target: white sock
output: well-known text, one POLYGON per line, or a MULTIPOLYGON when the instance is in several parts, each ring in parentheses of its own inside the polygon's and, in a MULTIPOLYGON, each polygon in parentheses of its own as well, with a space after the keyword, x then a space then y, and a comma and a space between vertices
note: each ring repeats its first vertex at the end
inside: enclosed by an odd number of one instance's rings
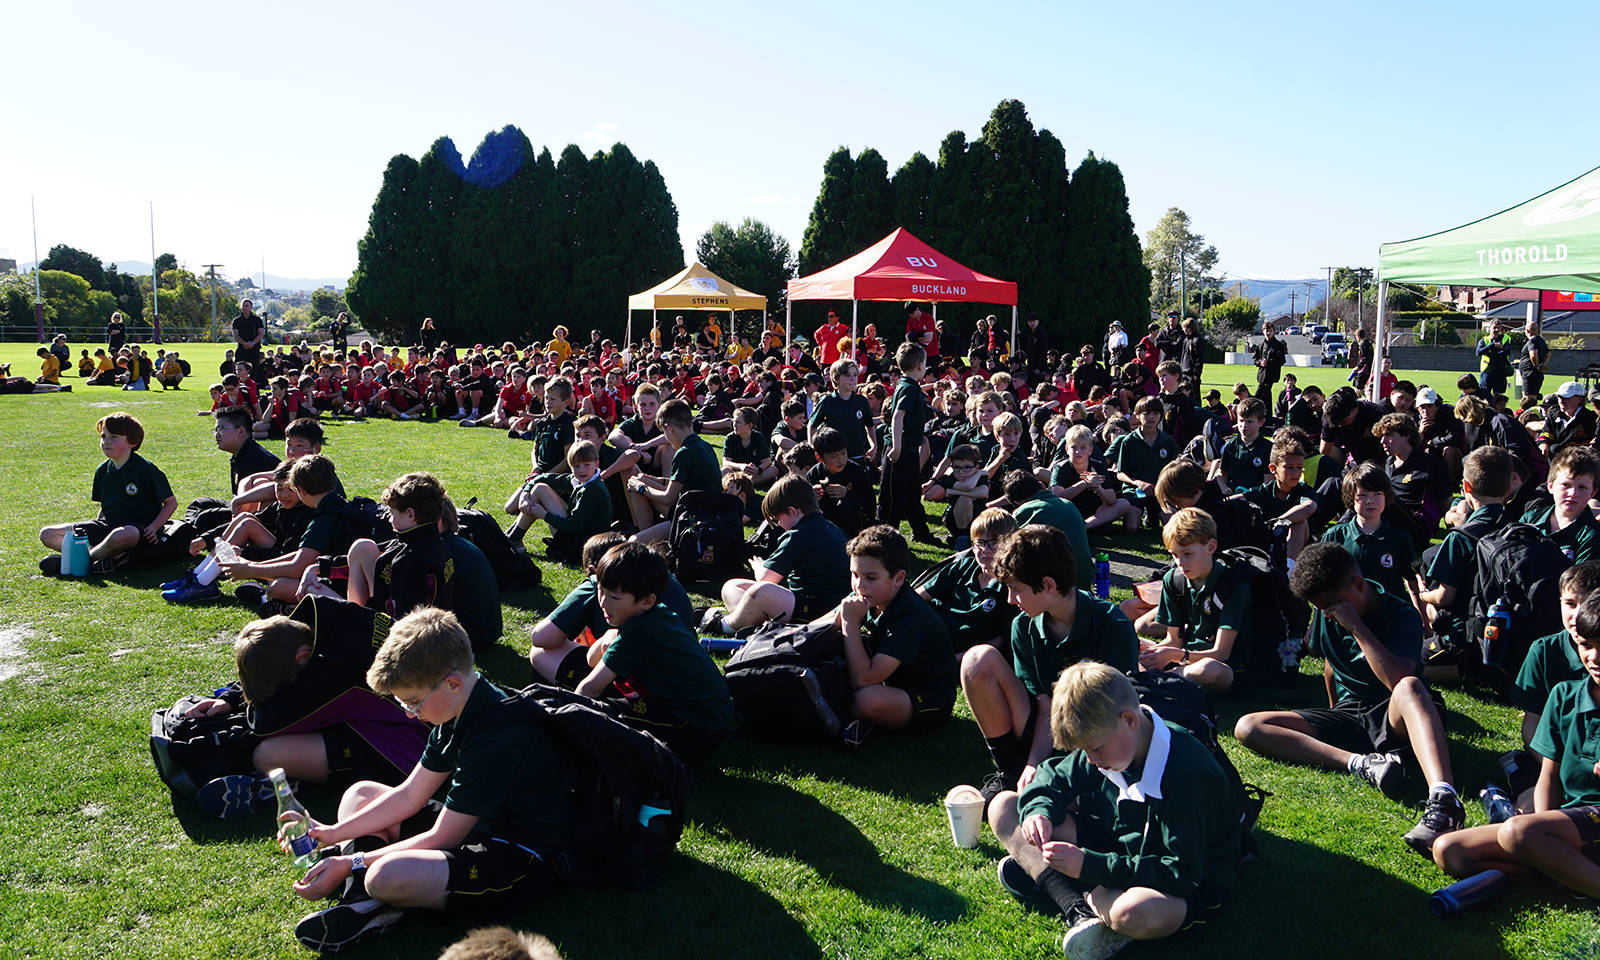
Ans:
POLYGON ((195 580, 203 586, 211 584, 220 574, 220 566, 215 557, 208 555, 194 571, 195 580))
POLYGON ((1453 796, 1457 795, 1454 786, 1443 781, 1430 784, 1430 794, 1441 790, 1447 792, 1453 796))

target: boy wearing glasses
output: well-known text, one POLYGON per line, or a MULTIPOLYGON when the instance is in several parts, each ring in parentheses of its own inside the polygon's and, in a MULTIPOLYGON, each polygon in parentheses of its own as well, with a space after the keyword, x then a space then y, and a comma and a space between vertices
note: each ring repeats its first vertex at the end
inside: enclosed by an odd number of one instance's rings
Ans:
POLYGON ((997 507, 984 510, 970 525, 972 548, 959 552, 927 571, 914 586, 917 591, 943 619, 950 633, 953 647, 958 655, 977 646, 1003 647, 1007 645, 1008 629, 1016 610, 1009 604, 1006 585, 995 577, 994 562, 1001 539, 1018 529, 1018 524, 1009 512, 997 507))
POLYGON ((295 926, 301 944, 322 952, 339 952, 392 928, 410 907, 456 912, 534 901, 554 888, 557 878, 553 863, 571 817, 568 777, 554 744, 536 723, 474 724, 474 720, 507 694, 476 673, 468 635, 452 613, 425 606, 394 623, 367 672, 366 684, 433 728, 416 766, 399 786, 360 781, 343 793, 335 824, 311 823, 307 834, 333 854, 317 862, 293 888, 308 901, 337 894, 339 903, 306 916, 295 926), (431 799, 442 787, 445 791, 443 804, 431 799))

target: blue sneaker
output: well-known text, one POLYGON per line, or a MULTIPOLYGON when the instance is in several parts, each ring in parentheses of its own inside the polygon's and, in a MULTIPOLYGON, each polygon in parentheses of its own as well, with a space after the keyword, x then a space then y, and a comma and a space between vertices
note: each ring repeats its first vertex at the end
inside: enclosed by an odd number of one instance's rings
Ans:
POLYGON ((858 750, 864 743, 874 726, 870 721, 856 719, 845 725, 840 732, 840 739, 845 747, 858 750))
POLYGON ((201 787, 196 794, 196 802, 207 813, 222 819, 233 819, 273 810, 275 805, 275 794, 270 779, 256 774, 236 774, 213 779, 201 787))
POLYGON ((186 585, 195 581, 195 572, 191 570, 178 579, 160 584, 158 589, 164 593, 168 591, 178 590, 186 585))
POLYGON ((215 599, 221 596, 221 592, 215 580, 210 584, 203 585, 194 579, 175 589, 164 591, 162 595, 165 600, 172 603, 184 604, 197 603, 215 599))

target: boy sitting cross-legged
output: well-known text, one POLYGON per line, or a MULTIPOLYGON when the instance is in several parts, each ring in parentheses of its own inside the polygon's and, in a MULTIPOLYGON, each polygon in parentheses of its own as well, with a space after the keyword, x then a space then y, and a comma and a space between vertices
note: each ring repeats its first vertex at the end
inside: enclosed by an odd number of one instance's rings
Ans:
POLYGON ((924 497, 948 503, 942 520, 958 541, 962 533, 970 527, 972 520, 990 498, 990 478, 987 472, 981 469, 981 455, 977 446, 963 443, 955 447, 945 460, 946 472, 937 474, 924 485, 924 497))
POLYGON ((1239 584, 1224 601, 1218 602, 1216 591, 1229 566, 1217 557, 1216 522, 1203 510, 1191 507, 1178 510, 1163 527, 1163 542, 1175 565, 1164 576, 1156 623, 1165 628, 1166 638, 1159 644, 1141 643, 1140 665, 1148 670, 1177 669, 1181 675, 1216 693, 1226 692, 1234 683, 1236 671, 1247 663, 1252 615, 1252 594, 1248 584, 1239 584))
POLYGON ((644 544, 664 539, 670 534, 673 511, 682 494, 693 491, 720 492, 722 488, 720 467, 715 450, 694 432, 692 411, 685 401, 674 398, 661 406, 658 419, 662 432, 673 449, 669 474, 665 480, 642 473, 630 478, 626 485, 632 517, 638 530, 637 539, 644 544), (652 523, 658 515, 662 521, 652 523))
POLYGON ((1433 610, 1433 628, 1446 649, 1461 649, 1473 641, 1466 634, 1466 623, 1476 578, 1475 558, 1478 540, 1505 525, 1509 519, 1505 505, 1512 492, 1513 458, 1507 447, 1483 446, 1472 451, 1463 462, 1463 502, 1472 509, 1466 521, 1446 534, 1425 572, 1425 589, 1420 596, 1433 610))
POLYGON ((783 530, 770 554, 763 560, 753 561, 756 579, 735 578, 724 582, 721 591, 723 606, 709 608, 698 626, 709 632, 730 633, 767 622, 807 622, 829 613, 850 590, 844 534, 820 512, 816 494, 806 479, 792 473, 778 480, 762 500, 762 511, 767 522, 783 530))
POLYGON ((38 562, 42 573, 59 576, 63 543, 76 529, 88 537, 92 573, 102 574, 126 567, 137 553, 155 544, 164 525, 177 508, 177 502, 165 474, 138 453, 145 437, 143 425, 130 414, 119 412, 101 418, 95 425, 102 454, 106 457, 93 476, 92 499, 101 504, 100 515, 93 520, 47 526, 39 531, 41 543, 56 552, 38 562))
POLYGON ((476 672, 468 636, 450 612, 421 607, 394 624, 367 673, 367 686, 433 727, 417 765, 398 787, 362 780, 344 792, 334 824, 310 823, 309 835, 324 847, 338 846, 337 854, 319 860, 293 888, 308 901, 338 894, 340 903, 306 916, 296 925, 296 939, 311 949, 335 953, 390 929, 410 907, 452 912, 525 904, 556 889, 555 853, 561 850, 572 814, 567 768, 547 734, 534 722, 470 726, 473 720, 507 695, 476 672), (431 798, 444 789, 443 805, 431 798))
POLYGON ((1455 877, 1467 877, 1491 868, 1518 875, 1538 873, 1592 899, 1600 893, 1600 771, 1593 746, 1600 734, 1600 643, 1600 600, 1591 594, 1577 610, 1572 636, 1583 671, 1579 678, 1556 684, 1550 693, 1532 737, 1531 749, 1539 757, 1539 772, 1534 794, 1534 812, 1514 816, 1504 822, 1463 830, 1440 839, 1432 851, 1438 867, 1455 877))
POLYGON ((989 823, 1010 854, 999 863, 1000 884, 1026 905, 1064 916, 1067 927, 1062 946, 1066 957, 1103 960, 1134 939, 1160 939, 1209 921, 1230 894, 1239 853, 1240 821, 1233 788, 1208 750, 1188 732, 1140 704, 1132 681, 1108 664, 1084 662, 1067 667, 1053 685, 1049 725, 1052 745, 1065 753, 1046 759, 1021 794, 1003 792, 989 808, 989 823))
POLYGON ((831 612, 815 623, 835 622, 843 634, 847 672, 854 692, 850 710, 855 718, 839 732, 846 746, 859 747, 874 726, 923 732, 934 730, 948 718, 956 699, 957 669, 949 635, 942 620, 906 581, 911 551, 904 538, 892 527, 882 524, 867 529, 847 543, 852 592, 831 612))
POLYGON ((868 525, 875 505, 873 487, 866 467, 860 462, 849 457, 845 434, 829 426, 813 431, 813 448, 820 461, 805 475, 816 494, 821 512, 847 536, 852 536, 868 525))
POLYGON ((1417 852, 1430 857, 1434 840, 1464 824, 1465 811, 1454 789, 1441 709, 1420 675, 1422 620, 1410 603, 1364 578, 1354 556, 1334 543, 1308 544, 1290 577, 1290 590, 1317 609, 1312 622, 1312 653, 1322 656, 1330 707, 1246 714, 1236 723, 1235 737, 1248 748, 1270 757, 1348 771, 1392 797, 1400 792, 1405 773, 1403 754, 1413 754, 1430 787, 1423 817, 1403 840, 1417 852))
POLYGON ((1261 508, 1263 520, 1269 524, 1284 523, 1289 525, 1286 554, 1290 560, 1295 560, 1309 539, 1310 524, 1319 509, 1314 489, 1303 481, 1305 458, 1305 436, 1295 428, 1284 427, 1271 440, 1267 481, 1258 487, 1239 491, 1241 496, 1261 508))
MULTIPOLYGON (((396 538, 382 545, 364 537, 351 543, 346 565, 332 559, 330 566, 349 566, 348 599, 399 619, 418 606, 451 608, 455 589, 454 564, 448 548, 441 539, 438 525, 446 490, 437 478, 426 472, 407 473, 387 486, 380 497, 387 509, 396 538)), ((336 593, 317 580, 320 564, 304 571, 300 592, 336 597, 336 593)))
POLYGON ((507 511, 517 513, 517 519, 506 532, 513 545, 520 545, 527 530, 537 520, 545 520, 552 532, 549 544, 553 556, 577 558, 582 546, 591 536, 605 531, 611 523, 613 505, 610 492, 600 476, 600 451, 591 440, 574 442, 567 452, 568 473, 538 474, 528 480, 507 505, 507 511))
POLYGON ((320 454, 309 454, 294 461, 287 478, 302 503, 312 514, 294 549, 267 560, 256 560, 243 556, 231 562, 219 562, 224 577, 234 580, 268 582, 265 588, 253 583, 242 583, 234 594, 249 603, 259 604, 266 598, 289 603, 298 598, 302 576, 308 568, 315 569, 320 556, 334 556, 347 553, 354 539, 354 531, 347 516, 348 504, 338 492, 339 483, 332 460, 320 454))
POLYGON ((1138 643, 1131 625, 1116 607, 1076 587, 1076 562, 1064 534, 1050 526, 1024 526, 1002 540, 994 562, 995 576, 1008 587, 1010 600, 1021 611, 1012 618, 1008 651, 985 645, 974 646, 963 655, 960 672, 962 689, 997 768, 984 787, 985 799, 1028 785, 1038 765, 1052 751, 1047 723, 1038 722, 1052 714, 1052 684, 1063 668, 1083 660, 1101 661, 1124 673, 1137 669, 1138 643))
POLYGON ((1237 433, 1225 441, 1218 460, 1212 467, 1223 493, 1233 493, 1261 486, 1267 478, 1267 465, 1270 460, 1272 441, 1261 433, 1266 417, 1266 405, 1260 400, 1251 396, 1237 405, 1237 433))
MULTIPOLYGON (((692 628, 662 601, 672 580, 664 558, 642 543, 626 542, 608 549, 594 570, 600 608, 608 629, 587 652, 589 671, 573 689, 595 699, 604 698, 618 680, 633 694, 624 700, 613 700, 624 721, 659 738, 689 767, 705 765, 735 726, 733 702, 719 668, 700 644, 692 628)), ((562 683, 562 676, 546 674, 553 681, 562 683)))

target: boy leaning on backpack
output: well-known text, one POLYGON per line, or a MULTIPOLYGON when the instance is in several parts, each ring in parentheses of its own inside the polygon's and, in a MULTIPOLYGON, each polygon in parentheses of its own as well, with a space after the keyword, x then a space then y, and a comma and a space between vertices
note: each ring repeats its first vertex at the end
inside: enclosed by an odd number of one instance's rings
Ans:
POLYGON ((999 864, 1000 885, 1026 905, 1065 917, 1064 951, 1069 958, 1107 958, 1133 939, 1160 939, 1209 921, 1230 894, 1240 847, 1240 818, 1234 787, 1203 744, 1141 703, 1130 679, 1108 664, 1082 662, 1066 668, 1053 685, 1049 727, 1054 747, 1062 753, 1045 760, 1021 794, 1002 792, 990 806, 989 822, 1010 853, 999 864))
POLYGON ((308 834, 323 847, 337 847, 337 852, 317 862, 293 888, 308 901, 336 895, 339 903, 306 916, 296 927, 296 936, 305 946, 328 953, 342 950, 390 929, 410 907, 455 912, 531 901, 549 894, 558 879, 550 852, 559 849, 572 812, 566 768, 547 732, 532 724, 467 725, 507 695, 476 672, 470 642, 453 613, 421 607, 394 624, 366 676, 369 687, 433 727, 418 764, 398 787, 363 780, 342 795, 336 823, 311 823, 308 834), (444 788, 443 804, 431 798, 444 788))

